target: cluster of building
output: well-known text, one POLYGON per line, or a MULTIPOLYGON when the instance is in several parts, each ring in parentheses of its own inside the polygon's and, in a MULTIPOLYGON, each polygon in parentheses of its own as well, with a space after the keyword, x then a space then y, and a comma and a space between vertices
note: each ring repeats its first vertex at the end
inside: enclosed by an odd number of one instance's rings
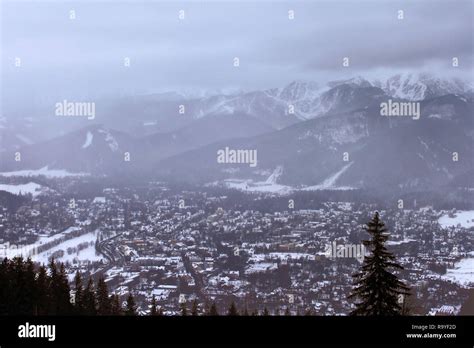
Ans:
MULTIPOLYGON (((35 197, 13 213, 0 206, 0 243, 37 243, 38 236, 50 236, 72 227, 97 235, 93 248, 96 257, 89 258, 91 251, 74 250, 76 257, 65 260, 71 280, 76 271, 95 278, 104 277, 110 291, 125 298, 129 292, 133 293, 142 314, 147 313, 153 296, 165 315, 179 314, 184 306, 197 306, 202 313, 213 304, 223 313, 233 301, 239 310, 251 313, 267 310, 271 314, 346 315, 353 305, 346 299, 352 288, 352 275, 361 267, 361 259, 346 250, 370 237, 363 229, 377 208, 390 234, 388 246, 405 269, 399 272, 399 277, 412 287, 412 295, 401 300, 406 311, 415 314, 457 314, 467 295, 467 287, 446 276, 448 270, 474 250, 473 229, 460 226, 442 227, 437 221, 444 212, 428 208, 414 210, 380 209, 372 204, 340 202, 325 202, 316 209, 291 209, 269 212, 247 209, 225 191, 176 191, 158 183, 151 183, 147 187, 107 188, 90 196, 75 197, 50 191, 35 197), (342 253, 327 253, 336 246, 346 247, 342 253)), ((56 258, 63 242, 70 248, 76 239, 72 238, 54 244, 56 258)), ((47 254, 47 249, 38 260, 44 261, 47 254)))

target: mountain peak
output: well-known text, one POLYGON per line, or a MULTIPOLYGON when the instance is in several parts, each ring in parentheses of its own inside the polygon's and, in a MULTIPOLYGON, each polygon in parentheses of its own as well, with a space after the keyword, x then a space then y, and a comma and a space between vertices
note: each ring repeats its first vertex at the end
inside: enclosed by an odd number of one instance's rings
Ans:
POLYGON ((374 81, 374 84, 384 90, 384 92, 393 97, 402 99, 415 100, 422 100, 449 94, 463 94, 472 89, 468 84, 461 80, 456 78, 442 78, 426 72, 420 72, 418 73, 406 73, 394 75, 382 81, 378 80, 374 81))
POLYGON ((369 81, 364 78, 360 76, 356 76, 354 77, 349 79, 341 80, 337 80, 328 82, 327 85, 332 88, 336 87, 340 85, 349 85, 353 87, 372 87, 372 85, 369 81))
POLYGON ((311 81, 299 80, 295 80, 283 88, 280 92, 279 97, 284 100, 289 101, 296 101, 315 97, 318 95, 321 88, 317 82, 311 81))

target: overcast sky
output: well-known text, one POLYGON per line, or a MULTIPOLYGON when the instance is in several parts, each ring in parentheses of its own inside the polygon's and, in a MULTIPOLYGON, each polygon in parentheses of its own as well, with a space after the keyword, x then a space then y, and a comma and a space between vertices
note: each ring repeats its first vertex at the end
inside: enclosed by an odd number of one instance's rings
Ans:
POLYGON ((137 94, 173 90, 248 90, 282 86, 296 79, 323 81, 360 75, 374 77, 405 71, 428 71, 443 75, 455 73, 472 79, 473 57, 473 0, 441 1, 432 0, 386 1, 170 1, 86 2, 52 1, 22 2, 2 0, 2 78, 5 95, 63 95, 92 96, 114 94, 137 94), (451 65, 452 57, 459 57, 460 67, 454 70, 451 65), (342 68, 342 58, 350 56, 350 68, 342 68), (14 57, 21 57, 22 68, 14 68, 14 57), (240 58, 240 68, 233 67, 234 56, 240 58), (124 68, 124 57, 130 57, 131 67, 124 68), (295 20, 288 19, 288 10, 294 10, 295 20), (404 20, 398 20, 398 10, 404 10, 404 20), (178 19, 180 9, 185 11, 185 20, 178 19), (76 20, 69 19, 71 9, 75 10, 76 20))

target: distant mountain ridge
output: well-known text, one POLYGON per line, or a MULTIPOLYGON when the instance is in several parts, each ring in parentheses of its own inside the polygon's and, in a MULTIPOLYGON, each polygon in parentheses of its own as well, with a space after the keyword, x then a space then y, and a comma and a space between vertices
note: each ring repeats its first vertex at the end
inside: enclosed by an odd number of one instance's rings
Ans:
MULTIPOLYGON (((214 96, 182 101, 179 94, 137 97, 127 110, 137 110, 140 106, 151 114, 156 105, 163 105, 164 114, 148 120, 153 131, 133 136, 132 120, 127 119, 128 131, 124 131, 119 117, 115 122, 120 130, 114 130, 106 124, 87 126, 47 141, 4 148, 2 154, 1 171, 47 168, 90 173, 94 175, 142 175, 152 178, 180 180, 204 183, 232 178, 318 189, 330 182, 333 188, 342 187, 362 188, 372 185, 417 189, 448 185, 472 172, 474 154, 473 99, 471 86, 456 80, 445 80, 426 75, 399 75, 380 81, 369 81, 361 77, 331 82, 323 86, 313 82, 295 81, 280 89, 214 96), (216 161, 216 151, 227 146, 239 149, 258 149, 258 167, 253 169, 243 165, 219 165, 216 161), (421 101, 421 120, 380 116, 380 105, 389 99, 404 101, 421 101), (169 114, 174 106, 185 105, 185 115, 169 114), (155 130, 167 119, 175 120, 169 129, 155 130), (13 151, 21 152, 21 161, 13 161, 13 151), (460 161, 452 162, 453 152, 459 153, 460 161), (373 162, 381 165, 370 170, 373 162), (346 152, 349 159, 342 160, 346 152), (127 152, 130 160, 124 160, 127 152), (277 171, 278 175, 269 176, 277 171)), ((13 137, 2 119, 2 130, 13 137)))
MULTIPOLYGON (((359 76, 347 79, 325 82, 296 80, 282 87, 245 92, 209 93, 180 93, 171 91, 162 93, 95 100, 97 112, 97 117, 93 122, 139 137, 156 133, 168 133, 191 125, 197 120, 208 117, 224 117, 230 115, 244 114, 254 118, 275 130, 279 130, 302 121, 322 116, 327 113, 347 110, 361 106, 368 101, 359 99, 357 95, 352 96, 348 93, 363 93, 352 88, 380 88, 379 93, 399 99, 414 100, 424 100, 445 95, 454 94, 469 98, 473 97, 473 88, 472 81, 467 82, 454 78, 442 78, 426 73, 405 73, 379 79, 366 78, 359 76)), ((0 150, 19 148, 27 144, 25 140, 34 143, 55 137, 63 132, 70 132, 90 125, 91 121, 84 118, 67 119, 54 116, 54 109, 51 105, 47 108, 43 107, 35 111, 31 107, 22 113, 20 108, 16 110, 5 110, 0 118, 0 137, 6 139, 0 142, 0 150)))
POLYGON ((332 183, 333 188, 341 187, 366 188, 373 186, 380 188, 388 187, 412 190, 431 190, 444 185, 451 185, 474 169, 473 102, 458 96, 450 95, 427 100, 422 102, 420 119, 382 117, 376 101, 370 107, 337 113, 330 113, 325 116, 308 120, 277 131, 245 139, 217 143, 164 160, 157 166, 167 176, 192 181, 219 181, 229 178, 264 182, 275 168, 281 168, 277 183, 297 187, 313 186, 322 188, 329 178, 343 170, 332 183), (257 149, 259 161, 256 171, 244 165, 218 165, 215 160, 215 152, 225 146, 238 149, 257 149), (454 160, 455 152, 459 160, 454 160))

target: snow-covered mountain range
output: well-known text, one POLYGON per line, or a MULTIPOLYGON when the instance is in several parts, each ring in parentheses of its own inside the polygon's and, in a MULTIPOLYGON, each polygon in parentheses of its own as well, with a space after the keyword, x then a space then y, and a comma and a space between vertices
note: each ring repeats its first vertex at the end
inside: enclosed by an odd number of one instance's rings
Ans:
MULTIPOLYGON (((213 114, 225 114, 239 111, 257 117, 263 117, 262 114, 276 114, 290 115, 289 106, 294 106, 294 114, 298 119, 303 120, 320 116, 329 111, 333 111, 348 103, 359 102, 358 95, 349 93, 356 93, 357 88, 380 88, 386 95, 399 99, 404 99, 412 101, 423 100, 450 94, 463 95, 473 93, 473 85, 458 79, 444 79, 425 73, 408 73, 395 75, 385 79, 365 79, 359 76, 344 80, 332 81, 322 85, 312 81, 294 81, 283 87, 279 88, 228 96, 212 97, 201 99, 193 113, 193 117, 202 117, 213 114)), ((276 122, 273 118, 271 122, 276 122)))
POLYGON ((428 189, 437 185, 447 185, 474 172, 472 159, 474 155, 473 98, 472 85, 456 79, 444 79, 425 74, 394 75, 384 80, 370 80, 359 77, 336 81, 321 85, 315 82, 295 81, 281 88, 230 95, 219 95, 188 99, 176 93, 137 97, 109 103, 99 125, 78 124, 79 129, 45 141, 35 141, 26 135, 27 130, 18 128, 18 134, 8 125, 8 117, 2 119, 0 131, 2 135, 2 154, 1 172, 46 168, 98 175, 140 174, 148 177, 199 182, 203 183, 229 179, 252 180, 270 185, 280 185, 312 189, 347 187, 355 188, 373 185, 428 189), (242 149, 258 149, 258 169, 240 165, 219 165, 216 161, 216 151, 227 146, 242 149), (419 120, 380 117, 380 104, 389 99, 421 102, 421 116, 419 120), (14 161, 14 152, 21 152, 22 161, 14 161), (452 157, 455 152, 459 154, 459 161, 453 161, 452 157), (178 106, 185 106, 184 114, 178 113, 178 106), (349 158, 342 160, 345 153, 349 158))

